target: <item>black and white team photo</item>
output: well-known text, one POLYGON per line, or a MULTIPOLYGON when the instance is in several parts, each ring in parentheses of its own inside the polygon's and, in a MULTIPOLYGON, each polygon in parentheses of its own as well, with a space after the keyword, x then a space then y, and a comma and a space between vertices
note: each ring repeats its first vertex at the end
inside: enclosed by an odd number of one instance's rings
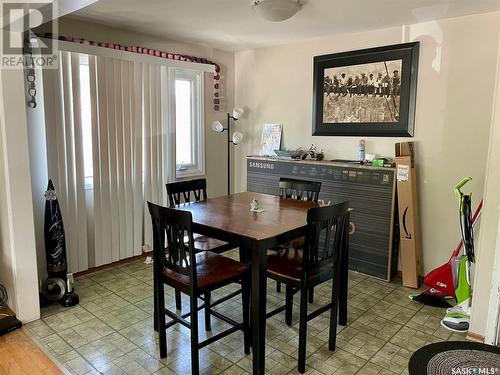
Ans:
POLYGON ((401 74, 402 60, 396 60, 373 63, 330 68, 324 70, 324 86, 323 119, 324 123, 376 123, 399 122, 401 82, 401 74))

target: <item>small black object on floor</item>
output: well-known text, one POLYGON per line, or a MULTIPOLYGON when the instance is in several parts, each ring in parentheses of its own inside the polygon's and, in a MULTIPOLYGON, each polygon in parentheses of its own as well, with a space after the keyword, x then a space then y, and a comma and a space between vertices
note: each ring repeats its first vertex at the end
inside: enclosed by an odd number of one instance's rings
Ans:
POLYGON ((21 327, 22 327, 22 322, 17 319, 15 314, 6 314, 7 316, 0 315, 0 336, 4 335, 12 331, 21 327))
POLYGON ((441 308, 448 308, 453 307, 447 301, 444 296, 431 294, 426 291, 425 291, 418 295, 413 296, 409 296, 413 301, 424 304, 429 306, 441 308))
POLYGON ((449 375, 454 373, 461 374, 493 374, 500 373, 500 348, 484 344, 472 342, 451 341, 434 343, 423 347, 416 351, 409 360, 409 375, 449 375))

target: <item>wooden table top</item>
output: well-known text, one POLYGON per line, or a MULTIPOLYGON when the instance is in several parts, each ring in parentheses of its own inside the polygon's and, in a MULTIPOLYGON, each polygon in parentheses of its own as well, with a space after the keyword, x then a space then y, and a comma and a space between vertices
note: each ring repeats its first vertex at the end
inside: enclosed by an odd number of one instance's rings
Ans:
POLYGON ((193 222, 198 225, 214 228, 228 233, 258 241, 274 237, 305 226, 307 209, 319 206, 315 203, 290 199, 283 199, 278 196, 249 192, 244 192, 213 198, 179 207, 178 209, 191 212, 193 216, 193 222), (263 212, 250 212, 250 205, 253 199, 257 199, 263 212))

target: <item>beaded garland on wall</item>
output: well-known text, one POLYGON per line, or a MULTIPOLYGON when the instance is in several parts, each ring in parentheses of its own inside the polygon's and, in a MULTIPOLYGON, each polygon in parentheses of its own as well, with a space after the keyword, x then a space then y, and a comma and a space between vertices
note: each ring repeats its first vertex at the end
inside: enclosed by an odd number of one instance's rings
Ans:
POLYGON ((165 52, 159 50, 136 46, 124 46, 116 43, 108 42, 97 42, 81 38, 77 38, 61 36, 56 36, 50 33, 46 33, 38 36, 41 37, 51 39, 56 39, 76 43, 95 46, 129 52, 148 55, 156 57, 181 61, 214 65, 215 69, 213 80, 213 107, 214 111, 218 111, 222 110, 221 105, 221 99, 220 95, 221 91, 221 69, 220 65, 207 59, 188 55, 165 52))

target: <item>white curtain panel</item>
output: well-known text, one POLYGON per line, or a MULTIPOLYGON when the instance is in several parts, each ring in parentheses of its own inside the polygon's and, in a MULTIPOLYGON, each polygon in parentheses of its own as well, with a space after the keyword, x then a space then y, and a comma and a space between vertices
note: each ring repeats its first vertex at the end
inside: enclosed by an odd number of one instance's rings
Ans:
POLYGON ((79 77, 79 55, 60 51, 59 70, 45 70, 44 75, 45 107, 48 167, 48 176, 53 180, 58 196, 65 228, 68 268, 71 273, 88 268, 87 221, 85 194, 83 155, 83 143, 81 121, 79 77))
MULTIPOLYGON (((89 55, 90 88, 92 123, 93 191, 93 212, 89 213, 94 235, 89 241, 93 241, 95 252, 91 257, 98 266, 141 254, 144 246, 150 248, 152 233, 150 218, 146 203, 148 200, 161 204, 165 203, 165 183, 175 176, 175 159, 171 150, 175 150, 174 137, 169 136, 166 111, 167 107, 166 93, 162 89, 162 79, 168 79, 166 68, 159 65, 123 60, 109 57, 89 55)), ((68 248, 71 270, 76 271, 86 270, 89 266, 80 259, 88 259, 87 244, 81 239, 87 235, 81 227, 88 216, 75 208, 85 207, 82 142, 78 124, 80 110, 72 111, 69 102, 76 108, 78 85, 77 81, 79 53, 62 52, 62 62, 59 71, 47 73, 47 81, 52 81, 53 86, 62 86, 63 96, 53 90, 51 103, 46 104, 47 127, 57 124, 52 131, 53 137, 48 137, 50 147, 52 138, 57 140, 56 156, 49 158, 49 174, 51 169, 58 171, 60 187, 61 205, 66 208, 63 213, 68 235, 72 242, 74 235, 79 236, 68 248), (73 79, 60 80, 68 75, 73 79)))

